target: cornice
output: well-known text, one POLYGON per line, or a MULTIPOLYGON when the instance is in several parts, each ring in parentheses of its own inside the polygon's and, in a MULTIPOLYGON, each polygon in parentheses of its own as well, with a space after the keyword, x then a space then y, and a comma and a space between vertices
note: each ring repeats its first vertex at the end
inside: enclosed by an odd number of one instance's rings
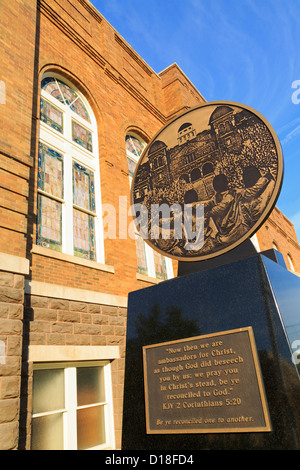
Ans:
MULTIPOLYGON (((51 21, 60 31, 71 39, 74 43, 78 47, 96 63, 100 68, 104 70, 105 74, 116 83, 123 87, 126 91, 163 124, 166 122, 166 117, 140 93, 138 89, 133 85, 114 67, 87 41, 78 32, 74 31, 62 17, 44 0, 38 0, 38 7, 41 13, 51 21)), ((85 0, 77 0, 82 3, 85 0)))
POLYGON ((300 250, 300 246, 297 244, 295 240, 294 240, 270 217, 269 217, 266 222, 267 223, 271 224, 277 231, 281 233, 281 235, 285 237, 288 241, 290 243, 298 250, 300 250))

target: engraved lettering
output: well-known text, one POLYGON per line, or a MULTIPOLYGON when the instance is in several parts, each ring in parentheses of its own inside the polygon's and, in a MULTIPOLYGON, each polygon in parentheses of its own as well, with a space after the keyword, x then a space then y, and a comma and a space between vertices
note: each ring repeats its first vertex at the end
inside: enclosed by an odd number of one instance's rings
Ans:
POLYGON ((267 408, 261 384, 260 369, 256 366, 258 359, 252 338, 253 334, 251 327, 227 332, 175 341, 165 344, 152 345, 144 347, 145 382, 145 392, 147 411, 147 432, 182 432, 186 431, 197 432, 236 432, 241 426, 241 430, 254 429, 270 430, 267 408), (252 378, 249 382, 249 373, 252 378))

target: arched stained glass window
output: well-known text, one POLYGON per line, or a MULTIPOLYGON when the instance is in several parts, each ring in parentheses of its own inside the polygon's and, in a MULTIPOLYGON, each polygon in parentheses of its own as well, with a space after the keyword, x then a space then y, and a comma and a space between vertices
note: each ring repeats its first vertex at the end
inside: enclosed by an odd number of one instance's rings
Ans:
POLYGON ((289 269, 292 271, 295 271, 295 269, 293 261, 291 256, 288 252, 287 257, 289 265, 289 269))
POLYGON ((94 261, 104 262, 104 257, 100 203, 100 184, 96 120, 88 104, 76 89, 66 80, 55 75, 51 75, 43 79, 41 85, 41 114, 38 168, 38 207, 37 230, 37 244, 58 251, 94 261))
POLYGON ((72 89, 69 85, 63 82, 59 79, 54 77, 47 77, 42 80, 42 90, 50 95, 61 103, 67 106, 75 113, 88 122, 91 123, 91 120, 89 114, 83 101, 78 95, 78 93, 72 89))
POLYGON ((146 143, 140 139, 132 135, 127 135, 126 138, 126 150, 138 157, 140 157, 146 145, 146 143))
MULTIPOLYGON (((168 277, 172 277, 172 268, 171 261, 167 259, 159 253, 155 251, 149 246, 145 242, 137 231, 135 235, 137 259, 137 269, 139 274, 145 275, 162 280, 168 279, 168 277)), ((131 134, 127 134, 125 140, 129 178, 130 185, 131 187, 132 180, 137 163, 146 145, 146 144, 141 138, 136 135, 131 134)))

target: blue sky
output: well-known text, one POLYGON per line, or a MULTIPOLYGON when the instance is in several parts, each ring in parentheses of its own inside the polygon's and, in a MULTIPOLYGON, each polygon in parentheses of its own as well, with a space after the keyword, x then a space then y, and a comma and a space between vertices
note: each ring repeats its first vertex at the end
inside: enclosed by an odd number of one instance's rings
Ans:
POLYGON ((300 242, 300 0, 91 0, 91 2, 106 19, 146 62, 158 73, 175 61, 207 101, 224 100, 233 101, 247 105, 257 110, 270 122, 278 136, 283 150, 285 172, 283 185, 277 206, 294 224, 300 242))

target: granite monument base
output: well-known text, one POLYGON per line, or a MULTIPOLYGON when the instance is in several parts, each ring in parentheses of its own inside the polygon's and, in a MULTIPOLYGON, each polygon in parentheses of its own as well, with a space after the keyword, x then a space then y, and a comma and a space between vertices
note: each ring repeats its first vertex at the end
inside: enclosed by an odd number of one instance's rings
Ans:
POLYGON ((300 279, 277 262, 261 253, 232 263, 176 278, 145 289, 130 293, 128 300, 128 312, 122 444, 122 450, 277 450, 300 449, 300 383, 297 365, 299 361, 296 346, 300 346, 300 325, 299 316, 300 294, 300 279))

